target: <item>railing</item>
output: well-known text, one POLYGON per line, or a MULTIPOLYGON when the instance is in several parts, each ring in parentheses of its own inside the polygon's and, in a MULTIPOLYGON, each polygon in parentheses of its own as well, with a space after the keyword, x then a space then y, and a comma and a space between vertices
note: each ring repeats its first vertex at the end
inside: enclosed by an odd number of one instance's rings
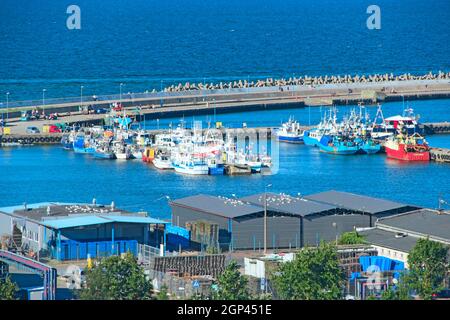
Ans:
POLYGON ((142 244, 138 244, 138 260, 141 264, 146 265, 151 265, 152 261, 152 258, 156 256, 160 256, 161 252, 160 249, 148 245, 142 244))

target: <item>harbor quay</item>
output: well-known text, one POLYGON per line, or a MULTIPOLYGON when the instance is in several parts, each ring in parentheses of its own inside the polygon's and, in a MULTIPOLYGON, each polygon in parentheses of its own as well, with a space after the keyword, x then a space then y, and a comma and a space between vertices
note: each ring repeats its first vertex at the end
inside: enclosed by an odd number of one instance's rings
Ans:
POLYGON ((232 259, 241 265, 240 272, 249 279, 249 286, 255 294, 271 293, 275 298, 277 294, 270 282, 270 269, 293 260, 303 249, 317 247, 321 242, 336 243, 340 266, 344 270, 346 281, 346 293, 357 299, 366 299, 370 292, 364 284, 370 277, 369 266, 377 265, 381 270, 380 277, 386 285, 395 282, 401 272, 408 269, 408 255, 419 239, 428 239, 449 245, 450 213, 442 208, 434 209, 352 193, 331 190, 307 195, 267 192, 267 191, 244 197, 231 197, 196 194, 182 198, 168 200, 171 210, 171 220, 155 219, 152 212, 132 212, 122 209, 113 202, 107 205, 101 204, 94 199, 87 203, 43 202, 0 207, 0 226, 1 242, 0 255, 1 277, 24 269, 22 275, 40 279, 41 283, 33 288, 20 288, 26 299, 36 298, 49 300, 67 298, 84 285, 82 270, 97 261, 107 257, 129 253, 135 256, 158 291, 164 285, 175 298, 189 298, 196 294, 209 294, 212 285, 232 259), (365 243, 357 245, 342 245, 337 242, 343 234, 355 231, 365 237, 365 243))
POLYGON ((4 102, 1 109, 2 119, 13 122, 19 120, 23 112, 37 110, 41 113, 49 114, 56 113, 61 116, 72 115, 80 116, 79 121, 98 119, 98 114, 88 118, 89 108, 93 111, 98 109, 107 108, 114 103, 120 103, 121 107, 128 108, 137 114, 148 119, 193 115, 209 113, 219 113, 286 108, 296 108, 306 106, 324 106, 353 104, 361 101, 368 102, 382 102, 423 99, 437 99, 450 97, 450 79, 437 77, 430 79, 383 80, 366 82, 348 82, 286 85, 291 82, 283 82, 278 86, 273 85, 269 86, 221 89, 209 89, 202 87, 195 90, 177 91, 166 91, 142 93, 123 93, 117 95, 47 99, 43 101, 8 101, 8 109, 4 102))

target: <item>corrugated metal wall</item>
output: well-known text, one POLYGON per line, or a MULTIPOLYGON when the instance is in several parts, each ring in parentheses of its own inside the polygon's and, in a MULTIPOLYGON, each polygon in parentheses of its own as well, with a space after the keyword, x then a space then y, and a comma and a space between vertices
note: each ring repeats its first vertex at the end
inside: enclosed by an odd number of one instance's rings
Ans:
POLYGON ((230 235, 228 231, 228 221, 229 219, 211 214, 206 213, 197 211, 187 208, 175 206, 172 206, 172 221, 173 225, 177 225, 181 227, 186 227, 186 222, 202 220, 219 224, 219 242, 222 247, 226 247, 230 241, 230 235))
POLYGON ((11 220, 12 220, 11 216, 7 215, 0 212, 0 236, 3 235, 12 235, 11 224, 11 220))
MULTIPOLYGON (((300 239, 301 221, 299 217, 283 216, 269 216, 267 218, 267 248, 294 248, 300 246, 300 239)), ((264 243, 264 220, 263 215, 252 219, 238 220, 233 220, 232 226, 233 244, 233 249, 263 249, 264 243)))
MULTIPOLYGON (((269 249, 276 248, 294 248, 309 245, 315 245, 322 240, 327 241, 333 241, 336 237, 336 231, 339 236, 344 232, 353 231, 355 227, 370 227, 370 216, 358 214, 332 215, 312 215, 303 219, 304 223, 302 228, 300 217, 284 216, 279 214, 274 216, 269 212, 268 215, 268 225, 267 246, 269 249), (337 228, 333 227, 333 222, 337 223, 337 228)), ((264 220, 261 214, 258 216, 248 216, 244 219, 238 218, 232 220, 233 249, 245 249, 256 250, 263 249, 264 233, 264 220)), ((227 241, 226 236, 229 227, 227 218, 223 218, 214 215, 196 211, 192 209, 173 206, 172 208, 174 225, 178 222, 180 226, 184 227, 187 221, 203 220, 218 223, 221 229, 222 235, 219 241, 222 244, 227 241)))
POLYGON ((336 237, 336 231, 339 235, 344 232, 353 231, 355 227, 370 227, 370 215, 350 214, 347 215, 333 215, 325 216, 315 215, 304 218, 304 245, 315 245, 322 240, 327 241, 333 241, 336 237), (332 226, 335 221, 337 228, 332 226))

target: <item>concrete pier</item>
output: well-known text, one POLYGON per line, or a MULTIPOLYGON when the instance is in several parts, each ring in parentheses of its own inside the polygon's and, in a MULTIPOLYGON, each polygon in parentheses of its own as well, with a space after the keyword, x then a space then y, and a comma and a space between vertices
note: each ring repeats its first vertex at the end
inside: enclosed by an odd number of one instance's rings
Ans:
MULTIPOLYGON (((117 96, 108 96, 92 98, 85 96, 82 107, 107 108, 113 103, 120 102, 132 113, 137 113, 150 119, 204 113, 217 113, 284 108, 296 108, 306 106, 354 104, 363 101, 368 103, 390 101, 450 98, 450 79, 433 79, 426 80, 382 81, 378 82, 296 85, 208 90, 201 90, 174 92, 165 92, 130 94, 123 94, 121 99, 117 96), (140 111, 135 109, 139 107, 140 111)), ((43 106, 37 101, 10 102, 8 116, 11 121, 16 121, 20 116, 21 111, 36 109, 47 114, 56 112, 60 114, 73 113, 78 114, 80 106, 80 98, 67 98, 65 99, 47 99, 53 102, 43 106)), ((2 107, 3 118, 5 118, 6 109, 2 107)))
MULTIPOLYGON (((428 79, 393 81, 382 81, 349 83, 296 85, 208 90, 135 94, 123 94, 120 101, 117 96, 98 97, 94 100, 86 98, 83 103, 83 107, 90 106, 94 108, 109 108, 112 103, 121 102, 127 114, 136 117, 137 121, 204 114, 281 109, 292 108, 301 108, 307 106, 319 106, 356 104, 360 102, 370 103, 408 100, 450 98, 450 79, 444 79, 428 79)), ((80 100, 77 101, 56 103, 44 106, 46 115, 57 112, 60 119, 51 121, 44 120, 20 122, 20 115, 21 111, 36 109, 42 112, 43 106, 29 105, 25 103, 15 103, 22 106, 9 109, 8 115, 11 134, 25 134, 27 126, 35 126, 39 128, 44 124, 54 124, 60 122, 71 124, 82 124, 87 125, 104 123, 105 114, 88 114, 79 111, 80 100)), ((445 123, 438 126, 428 126, 429 133, 446 133, 450 132, 449 126, 445 123)), ((7 118, 5 114, 6 109, 2 108, 3 119, 7 118)))

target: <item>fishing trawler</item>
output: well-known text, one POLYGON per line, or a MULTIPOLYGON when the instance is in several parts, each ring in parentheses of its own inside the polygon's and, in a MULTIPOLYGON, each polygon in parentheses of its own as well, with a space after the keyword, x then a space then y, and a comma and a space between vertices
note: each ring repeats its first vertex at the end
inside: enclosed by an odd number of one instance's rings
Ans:
POLYGON ((356 154, 360 150, 360 146, 352 139, 340 136, 336 136, 324 135, 321 139, 319 146, 320 151, 332 154, 343 155, 347 155, 356 154))
POLYGON ((90 154, 94 153, 95 151, 95 147, 90 145, 91 144, 87 141, 85 136, 83 135, 77 135, 74 140, 73 143, 73 149, 75 153, 90 154))
POLYGON ((407 161, 430 161, 430 149, 427 142, 422 136, 417 133, 412 134, 414 135, 408 135, 400 134, 391 137, 386 141, 385 145, 385 149, 387 157, 400 160, 407 161))
POLYGON ((278 129, 276 133, 279 141, 283 142, 292 143, 303 143, 303 133, 300 128, 300 124, 292 118, 289 118, 288 122, 283 123, 281 127, 281 128, 278 129))
POLYGON ((101 159, 108 159, 108 160, 117 158, 116 157, 115 154, 111 148, 108 144, 100 144, 100 145, 96 147, 94 152, 93 154, 94 158, 101 159))
POLYGON ((112 147, 112 151, 117 159, 122 160, 128 160, 132 158, 132 156, 130 148, 122 141, 114 141, 112 147))
POLYGON ((191 175, 208 175, 209 171, 208 165, 203 158, 198 158, 187 155, 179 157, 173 160, 172 165, 176 172, 191 175))
POLYGON ((170 154, 163 152, 159 152, 155 157, 152 162, 155 167, 159 169, 164 170, 174 169, 170 155, 170 154))

